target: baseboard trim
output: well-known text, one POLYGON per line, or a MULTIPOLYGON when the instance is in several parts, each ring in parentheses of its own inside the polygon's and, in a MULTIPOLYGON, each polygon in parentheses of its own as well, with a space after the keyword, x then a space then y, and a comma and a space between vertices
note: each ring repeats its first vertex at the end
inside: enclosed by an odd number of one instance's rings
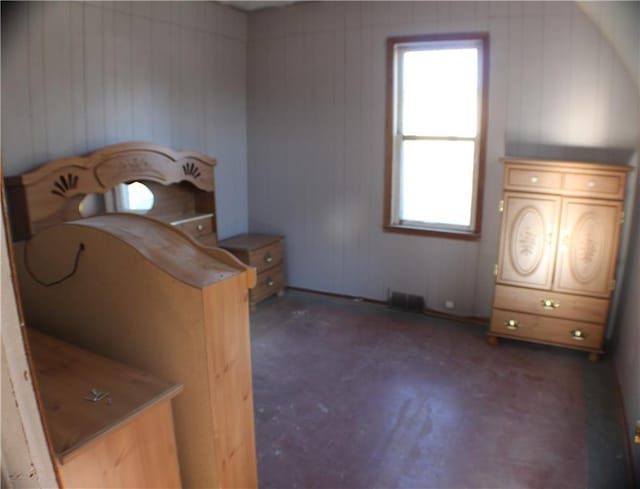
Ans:
POLYGON ((623 426, 625 437, 625 453, 627 461, 628 475, 631 487, 640 487, 640 481, 635 474, 640 473, 640 467, 636 468, 633 452, 635 448, 633 438, 632 426, 629 425, 626 408, 624 395, 620 381, 618 366, 615 360, 615 357, 612 353, 611 357, 613 374, 615 379, 618 402, 620 413, 619 413, 622 418, 623 426))
POLYGON ((296 291, 324 296, 351 300, 359 302, 364 302, 373 304, 386 306, 388 304, 384 301, 382 301, 363 297, 337 293, 313 289, 291 286, 285 286, 289 290, 296 291))
MULTIPOLYGON (((482 327, 488 328, 489 324, 489 318, 485 318, 472 316, 462 316, 427 308, 422 311, 425 315, 442 319, 451 320, 482 327)), ((379 305, 388 306, 388 302, 364 297, 318 290, 292 286, 285 287, 290 290, 320 295, 330 297, 345 299, 379 305)))

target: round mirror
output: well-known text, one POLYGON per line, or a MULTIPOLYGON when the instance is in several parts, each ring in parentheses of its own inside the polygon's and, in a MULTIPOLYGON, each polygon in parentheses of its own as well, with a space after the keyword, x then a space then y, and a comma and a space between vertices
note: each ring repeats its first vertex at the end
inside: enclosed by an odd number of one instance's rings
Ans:
POLYGON ((83 217, 89 217, 104 213, 106 211, 104 195, 97 193, 91 193, 85 195, 80 202, 78 206, 79 214, 83 217))
POLYGON ((140 182, 134 182, 129 184, 124 184, 120 187, 118 207, 120 211, 144 214, 153 208, 154 202, 154 195, 147 185, 140 182))

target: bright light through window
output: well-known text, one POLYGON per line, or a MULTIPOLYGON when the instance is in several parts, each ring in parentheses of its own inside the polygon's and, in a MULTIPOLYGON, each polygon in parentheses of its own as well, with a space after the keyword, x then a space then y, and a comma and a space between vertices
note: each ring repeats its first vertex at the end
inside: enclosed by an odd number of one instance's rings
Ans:
POLYGON ((389 54, 394 57, 388 63, 393 84, 387 95, 392 102, 387 108, 394 111, 388 115, 388 129, 391 161, 387 161, 387 228, 403 228, 479 236, 478 216, 480 209, 478 186, 481 180, 484 143, 482 122, 483 90, 486 85, 486 35, 461 34, 389 39, 389 54))
POLYGON ((401 196, 399 213, 401 221, 423 222, 461 226, 468 226, 471 219, 473 180, 474 143, 469 141, 424 140, 403 141, 400 174, 400 192, 401 196), (450 189, 457 189, 453 193, 450 189))
POLYGON ((477 68, 478 57, 477 49, 443 49, 441 50, 425 50, 403 52, 402 65, 402 94, 400 98, 402 102, 402 121, 401 130, 404 135, 451 136, 476 138, 477 133, 478 99, 477 68))

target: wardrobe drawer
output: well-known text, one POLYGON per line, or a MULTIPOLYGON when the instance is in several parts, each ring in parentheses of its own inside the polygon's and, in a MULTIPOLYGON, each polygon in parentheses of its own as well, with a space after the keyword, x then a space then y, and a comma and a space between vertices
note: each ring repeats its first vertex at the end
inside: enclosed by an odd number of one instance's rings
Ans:
POLYGON ((281 263, 283 258, 283 249, 282 240, 279 240, 267 246, 248 252, 248 264, 257 268, 257 272, 260 273, 265 270, 281 263))
POLYGON ((496 335, 564 345, 576 348, 587 349, 601 349, 605 327, 584 322, 539 316, 512 311, 494 309, 491 320, 490 331, 496 335))
POLYGON ((514 168, 507 166, 505 180, 505 189, 533 191, 556 191, 562 188, 562 173, 558 172, 542 170, 522 168, 514 168))
POLYGON ((568 294, 564 294, 551 291, 527 289, 502 285, 496 285, 493 307, 552 317, 556 317, 602 324, 606 322, 608 312, 609 300, 568 294))
POLYGON ((625 188, 625 174, 621 173, 615 174, 570 173, 565 174, 563 187, 569 194, 579 196, 593 196, 616 199, 623 199, 625 188))

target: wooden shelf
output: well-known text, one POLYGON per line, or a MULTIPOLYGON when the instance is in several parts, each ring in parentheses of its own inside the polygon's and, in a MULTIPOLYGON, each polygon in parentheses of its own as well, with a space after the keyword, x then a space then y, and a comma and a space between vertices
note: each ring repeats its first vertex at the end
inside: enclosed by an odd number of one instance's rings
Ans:
POLYGON ((199 213, 194 215, 186 216, 176 216, 166 219, 162 219, 166 222, 172 225, 179 225, 188 223, 208 218, 213 218, 213 213, 199 213))
POLYGON ((33 330, 28 330, 27 335, 46 426, 56 459, 63 485, 67 487, 152 487, 161 484, 165 487, 180 487, 180 478, 171 405, 171 400, 182 391, 182 386, 166 382, 139 370, 132 368, 33 330), (151 466, 144 461, 157 461, 159 466, 151 466))

